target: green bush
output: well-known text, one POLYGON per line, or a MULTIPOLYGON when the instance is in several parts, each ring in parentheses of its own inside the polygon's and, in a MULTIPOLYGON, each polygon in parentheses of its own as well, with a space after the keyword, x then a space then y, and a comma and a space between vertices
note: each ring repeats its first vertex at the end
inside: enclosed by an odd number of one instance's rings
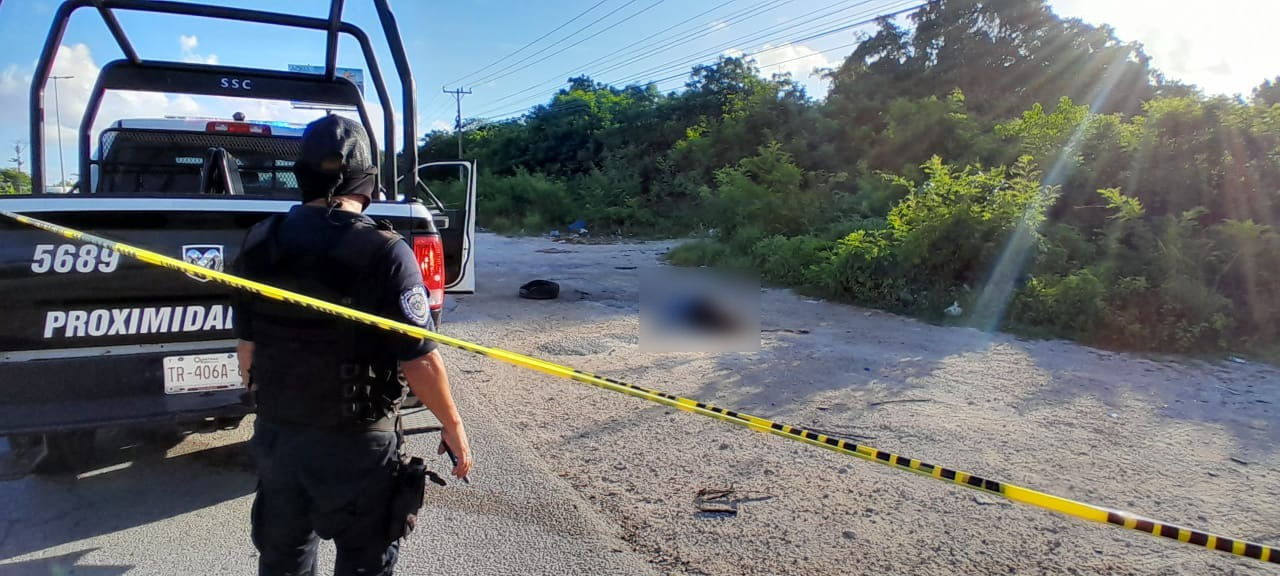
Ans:
POLYGON ((1016 296, 1010 311, 1014 325, 1023 328, 1031 328, 1051 334, 1076 338, 1092 336, 1106 313, 1106 287, 1089 269, 1083 269, 1066 276, 1033 277, 1016 296))
POLYGON ((785 285, 802 286, 817 284, 825 272, 834 243, 809 236, 791 237, 773 236, 758 242, 752 249, 752 262, 763 278, 769 281, 785 285))

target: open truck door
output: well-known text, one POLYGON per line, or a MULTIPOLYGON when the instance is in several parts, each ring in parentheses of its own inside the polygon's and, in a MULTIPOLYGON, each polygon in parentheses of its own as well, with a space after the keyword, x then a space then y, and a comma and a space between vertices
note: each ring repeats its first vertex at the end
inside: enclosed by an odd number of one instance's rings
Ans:
POLYGON ((476 205, 476 185, 477 179, 474 160, 446 160, 420 164, 416 171, 418 175, 416 199, 428 205, 434 214, 444 214, 444 219, 437 217, 435 222, 443 244, 445 267, 445 293, 471 294, 475 292, 475 264, 474 260, 476 205))

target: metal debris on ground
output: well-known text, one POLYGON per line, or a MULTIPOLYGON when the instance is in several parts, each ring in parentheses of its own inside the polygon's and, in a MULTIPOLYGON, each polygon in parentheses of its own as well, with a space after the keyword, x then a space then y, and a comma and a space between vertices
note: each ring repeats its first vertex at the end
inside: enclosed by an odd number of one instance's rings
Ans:
POLYGON ((768 500, 776 496, 763 492, 739 490, 731 483, 729 488, 703 488, 698 491, 694 501, 700 513, 705 516, 737 516, 740 503, 768 500))

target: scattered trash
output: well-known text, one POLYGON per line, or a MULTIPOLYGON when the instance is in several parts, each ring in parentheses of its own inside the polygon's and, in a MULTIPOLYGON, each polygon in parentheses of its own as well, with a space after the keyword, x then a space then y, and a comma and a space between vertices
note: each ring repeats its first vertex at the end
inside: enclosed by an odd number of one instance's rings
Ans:
POLYGON ((863 369, 865 372, 869 372, 872 370, 868 367, 864 367, 863 369))
POLYGON ((1119 417, 1118 413, 1113 412, 1108 414, 1110 418, 1116 419, 1119 417))
POLYGON ((856 540, 856 533, 852 531, 842 531, 842 537, 848 540, 856 540))
POLYGON ((545 248, 536 250, 536 252, 541 253, 553 254, 572 253, 576 251, 564 249, 552 247, 553 248, 545 248))
POLYGON ((1232 356, 1228 358, 1229 361, 1238 364, 1247 364, 1247 361, 1241 358, 1234 356, 1232 356))
POLYGON ((1234 457, 1230 457, 1230 460, 1241 465, 1248 465, 1251 463, 1247 461, 1233 456, 1234 457))
POLYGON ((557 299, 559 292, 559 285, 551 281, 538 279, 529 282, 521 286, 519 290, 519 295, 521 298, 541 300, 557 299))
POLYGON ((582 219, 578 219, 578 220, 569 225, 567 228, 570 232, 574 232, 580 234, 585 233, 585 221, 582 219))
POLYGON ((949 307, 944 310, 944 313, 950 316, 954 317, 959 316, 963 313, 963 309, 959 305, 957 300, 949 307))
POLYGON ((588 234, 588 230, 584 228, 582 228, 577 230, 577 235, 581 237, 581 236, 585 236, 588 234))
POLYGON ((614 268, 618 270, 634 270, 638 268, 638 266, 615 266, 614 268))
POLYGON ((549 236, 553 238, 559 238, 561 233, 557 230, 553 230, 549 232, 549 236))
POLYGON ((712 488, 702 488, 697 492, 694 501, 701 515, 706 516, 736 516, 741 503, 767 500, 776 497, 770 493, 737 490, 732 483, 728 489, 712 488))
POLYGON ((1225 386, 1221 385, 1215 385, 1215 387, 1219 388, 1234 395, 1240 395, 1241 393, 1240 392, 1225 386))
POLYGON ((761 332, 782 332, 794 334, 809 334, 811 330, 805 329, 788 329, 778 328, 776 329, 762 329, 761 332))
POLYGON ((1219 477, 1220 475, 1219 473, 1212 471, 1208 471, 1207 474, 1212 477, 1219 477))

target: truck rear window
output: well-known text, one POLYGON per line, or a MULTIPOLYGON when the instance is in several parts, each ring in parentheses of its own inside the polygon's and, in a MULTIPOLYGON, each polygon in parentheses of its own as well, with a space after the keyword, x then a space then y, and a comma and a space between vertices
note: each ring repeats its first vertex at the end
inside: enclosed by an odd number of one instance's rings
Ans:
POLYGON ((236 158, 246 195, 295 198, 299 192, 292 168, 301 141, 298 137, 241 135, 177 131, 108 129, 102 135, 98 162, 99 180, 97 193, 106 194, 154 195, 161 194, 187 195, 199 192, 202 166, 211 148, 223 148, 236 158))

